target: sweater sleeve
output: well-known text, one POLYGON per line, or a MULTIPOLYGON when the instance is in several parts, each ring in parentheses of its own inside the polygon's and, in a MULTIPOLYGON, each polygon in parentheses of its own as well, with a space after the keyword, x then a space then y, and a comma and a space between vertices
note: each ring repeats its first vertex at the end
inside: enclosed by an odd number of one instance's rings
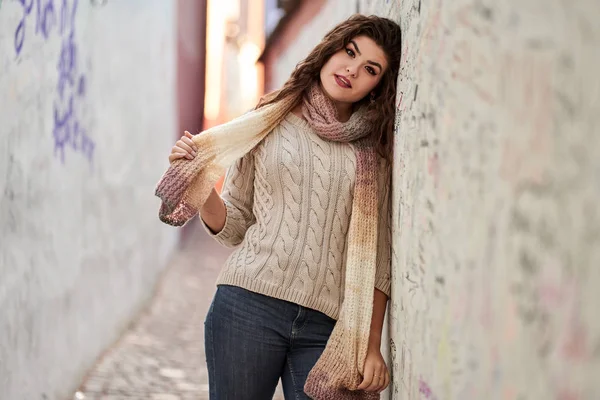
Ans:
POLYGON ((241 243, 245 235, 248 228, 256 222, 252 209, 254 200, 254 179, 255 173, 253 152, 251 151, 240 159, 226 171, 221 197, 226 208, 226 217, 225 224, 222 230, 216 234, 200 219, 207 233, 223 246, 228 247, 235 247, 241 243))
POLYGON ((391 229, 391 176, 388 165, 382 161, 379 176, 379 186, 381 193, 379 200, 378 244, 378 248, 376 264, 375 287, 390 297, 391 287, 391 242, 392 238, 391 229))

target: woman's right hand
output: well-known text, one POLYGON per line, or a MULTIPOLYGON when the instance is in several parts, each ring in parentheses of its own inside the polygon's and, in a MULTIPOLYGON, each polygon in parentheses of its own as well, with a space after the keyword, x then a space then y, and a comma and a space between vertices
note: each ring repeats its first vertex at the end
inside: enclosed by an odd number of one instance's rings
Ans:
POLYGON ((192 142, 193 135, 187 131, 185 131, 184 135, 179 139, 173 147, 171 152, 169 156, 169 163, 171 163, 175 160, 182 158, 187 158, 185 159, 192 160, 197 154, 197 149, 196 145, 192 142))

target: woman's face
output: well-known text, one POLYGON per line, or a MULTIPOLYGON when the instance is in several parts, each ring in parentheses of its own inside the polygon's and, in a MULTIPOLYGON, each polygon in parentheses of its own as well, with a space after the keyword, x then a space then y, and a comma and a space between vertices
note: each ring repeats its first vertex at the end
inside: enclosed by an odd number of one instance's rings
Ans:
POLYGON ((336 102, 341 103, 354 103, 364 98, 377 86, 388 66, 384 51, 368 36, 357 36, 350 41, 346 47, 338 51, 325 63, 320 72, 320 79, 326 94, 336 102))

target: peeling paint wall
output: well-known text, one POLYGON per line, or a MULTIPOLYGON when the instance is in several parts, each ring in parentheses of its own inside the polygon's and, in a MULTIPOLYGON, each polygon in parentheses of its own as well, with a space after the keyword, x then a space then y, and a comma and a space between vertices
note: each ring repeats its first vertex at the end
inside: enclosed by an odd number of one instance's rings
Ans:
MULTIPOLYGON (((394 273, 390 320, 390 360, 394 377, 390 399, 483 399, 597 399, 600 395, 600 290, 600 180, 600 137, 596 132, 600 122, 600 79, 596 76, 600 59, 600 4, 592 1, 575 2, 532 0, 519 1, 359 0, 356 9, 362 13, 381 15, 399 21, 403 32, 403 59, 398 83, 394 178, 394 273)), ((301 60, 331 26, 342 19, 349 1, 330 0, 324 13, 306 28, 300 44, 293 43, 287 52, 292 59, 281 61, 280 81, 301 60)))
POLYGON ((158 0, 130 0, 123 2, 60 0, 0 1, 0 216, 0 400, 47 399, 65 400, 103 349, 112 343, 150 296, 156 280, 176 242, 176 231, 161 224, 157 218, 158 200, 153 195, 155 185, 168 163, 167 156, 176 130, 175 55, 176 47, 175 2, 158 0))

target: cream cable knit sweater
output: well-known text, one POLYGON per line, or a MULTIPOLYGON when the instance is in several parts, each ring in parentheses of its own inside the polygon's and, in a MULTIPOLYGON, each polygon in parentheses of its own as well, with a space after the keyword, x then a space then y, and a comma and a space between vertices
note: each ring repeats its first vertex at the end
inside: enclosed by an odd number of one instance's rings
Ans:
MULTIPOLYGON (((355 155, 351 145, 323 140, 315 133, 306 121, 290 113, 258 147, 234 164, 227 172, 222 194, 227 211, 225 226, 216 236, 204 225, 208 233, 224 246, 236 248, 226 262, 216 283, 238 286, 262 294, 291 302, 320 311, 337 320, 343 297, 347 239, 355 182, 355 155)), ((379 186, 383 192, 379 200, 380 224, 375 287, 390 296, 390 244, 389 182, 382 181, 379 186)), ((389 175, 380 173, 382 180, 389 175)))

